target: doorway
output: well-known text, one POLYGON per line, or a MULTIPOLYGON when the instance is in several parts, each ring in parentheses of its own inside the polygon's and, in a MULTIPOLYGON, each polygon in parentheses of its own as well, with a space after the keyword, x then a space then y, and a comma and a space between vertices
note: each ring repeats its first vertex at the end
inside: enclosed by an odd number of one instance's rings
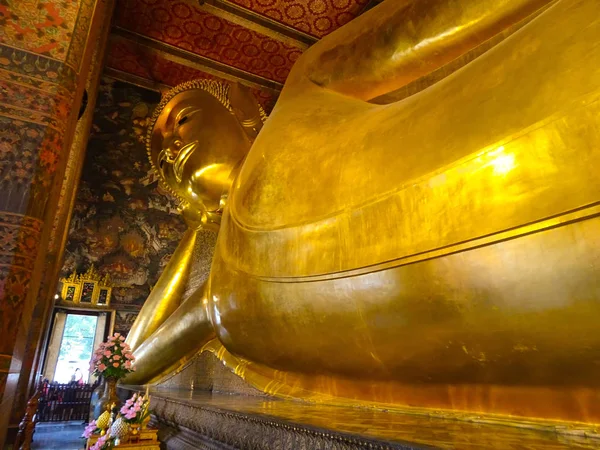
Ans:
POLYGON ((67 384, 74 382, 78 384, 92 384, 96 378, 90 374, 90 362, 94 351, 109 333, 113 321, 111 320, 112 312, 106 311, 93 311, 57 308, 54 313, 49 341, 46 351, 45 363, 43 373, 43 377, 52 383, 67 384))
POLYGON ((98 316, 73 313, 69 313, 66 318, 53 379, 57 383, 65 384, 71 382, 76 382, 79 384, 87 384, 89 381, 89 366, 94 348, 94 342, 98 320, 98 316))

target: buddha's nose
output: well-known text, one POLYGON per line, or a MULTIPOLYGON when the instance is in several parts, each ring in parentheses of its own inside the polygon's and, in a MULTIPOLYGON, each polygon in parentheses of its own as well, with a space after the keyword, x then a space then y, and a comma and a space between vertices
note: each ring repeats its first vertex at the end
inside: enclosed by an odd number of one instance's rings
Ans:
POLYGON ((183 142, 180 138, 176 137, 171 137, 171 139, 166 139, 165 145, 160 153, 158 157, 158 164, 161 169, 165 169, 164 163, 173 165, 175 161, 181 150, 184 146, 183 142))
POLYGON ((175 159, 178 155, 184 145, 183 141, 181 139, 175 138, 170 144, 167 148, 165 154, 167 162, 172 163, 173 163, 175 159))
POLYGON ((170 147, 171 152, 174 156, 175 157, 178 155, 184 145, 181 139, 175 139, 170 147))

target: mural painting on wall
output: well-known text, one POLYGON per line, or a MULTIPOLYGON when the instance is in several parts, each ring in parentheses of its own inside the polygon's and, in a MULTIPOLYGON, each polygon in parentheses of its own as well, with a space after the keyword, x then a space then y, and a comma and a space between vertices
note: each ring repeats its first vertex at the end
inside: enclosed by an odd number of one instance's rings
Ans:
POLYGON ((158 185, 151 173, 144 142, 147 123, 160 99, 160 94, 104 77, 101 84, 90 138, 66 248, 62 275, 85 271, 93 264, 101 274, 110 274, 113 285, 111 306, 118 310, 127 310, 131 312, 117 312, 117 327, 122 331, 128 330, 135 317, 134 311, 139 310, 179 242, 186 227, 176 209, 177 205, 158 185))
POLYGON ((137 311, 119 310, 116 311, 114 327, 114 332, 119 333, 123 335, 127 335, 137 317, 138 313, 137 311))

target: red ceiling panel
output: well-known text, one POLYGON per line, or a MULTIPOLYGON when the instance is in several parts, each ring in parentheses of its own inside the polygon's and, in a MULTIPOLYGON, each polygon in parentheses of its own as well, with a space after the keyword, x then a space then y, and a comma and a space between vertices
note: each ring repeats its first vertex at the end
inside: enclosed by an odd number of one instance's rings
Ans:
POLYGON ((368 2, 368 0, 230 0, 233 2, 248 9, 316 37, 322 37, 347 23, 358 15, 368 2))
POLYGON ((135 0, 120 1, 115 14, 115 22, 117 26, 167 43, 211 59, 280 83, 284 82, 293 64, 301 53, 300 49, 275 40, 202 11, 192 2, 185 1, 135 0))
POLYGON ((170 86, 174 86, 183 82, 199 78, 217 79, 217 78, 205 73, 173 62, 165 59, 131 42, 125 41, 112 43, 108 52, 107 66, 115 69, 170 86))
MULTIPOLYGON (((108 51, 107 67, 170 86, 175 86, 186 81, 197 79, 209 79, 220 80, 220 78, 165 59, 159 56, 152 51, 128 41, 119 41, 111 44, 108 51)), ((272 93, 253 88, 252 91, 262 106, 268 113, 272 108, 276 99, 272 93)))

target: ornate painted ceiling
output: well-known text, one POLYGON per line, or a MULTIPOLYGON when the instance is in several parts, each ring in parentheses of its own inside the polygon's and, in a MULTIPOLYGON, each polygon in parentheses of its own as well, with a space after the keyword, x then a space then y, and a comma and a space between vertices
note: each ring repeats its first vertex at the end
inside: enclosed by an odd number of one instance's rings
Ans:
POLYGON ((114 18, 106 70, 110 76, 145 87, 162 90, 194 78, 208 78, 238 81, 251 87, 267 111, 271 109, 294 63, 306 48, 382 0, 118 0, 114 18))

